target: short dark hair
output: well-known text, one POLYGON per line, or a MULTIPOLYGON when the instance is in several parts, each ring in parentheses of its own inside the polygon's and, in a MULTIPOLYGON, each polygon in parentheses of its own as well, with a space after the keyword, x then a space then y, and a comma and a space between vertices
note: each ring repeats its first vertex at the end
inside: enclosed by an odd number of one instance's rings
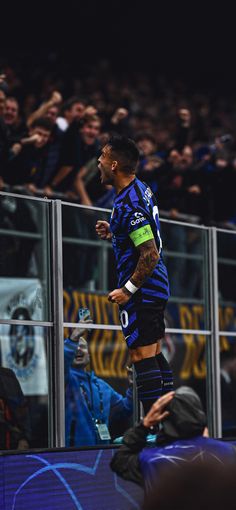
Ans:
POLYGON ((85 101, 78 98, 79 97, 74 96, 65 101, 61 108, 61 112, 64 113, 66 111, 70 110, 75 104, 80 103, 84 105, 85 107, 85 101))
POLYGON ((140 141, 147 140, 154 144, 155 146, 157 142, 155 138, 151 133, 147 132, 143 131, 145 132, 140 132, 136 135, 135 139, 136 143, 140 141))
POLYGON ((85 114, 80 121, 80 126, 82 127, 86 124, 87 124, 91 122, 99 122, 101 125, 101 118, 96 114, 85 114))
POLYGON ((124 136, 119 136, 117 135, 112 137, 108 140, 107 145, 110 146, 111 150, 113 154, 118 160, 122 171, 128 174, 132 174, 135 173, 137 165, 139 158, 139 152, 135 142, 131 139, 124 136))
POLYGON ((53 128, 54 125, 51 119, 46 117, 41 117, 39 118, 34 120, 31 125, 30 128, 33 128, 40 127, 51 132, 53 128))

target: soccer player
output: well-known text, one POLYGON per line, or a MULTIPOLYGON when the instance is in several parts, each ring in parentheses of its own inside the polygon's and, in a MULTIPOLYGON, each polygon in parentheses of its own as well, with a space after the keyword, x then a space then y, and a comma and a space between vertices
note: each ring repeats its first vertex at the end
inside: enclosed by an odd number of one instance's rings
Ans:
POLYGON ((108 300, 119 305, 122 330, 129 349, 131 360, 135 367, 138 396, 143 405, 145 415, 156 399, 163 394, 173 389, 173 376, 168 363, 161 351, 161 340, 165 333, 164 311, 169 295, 169 287, 167 271, 162 258, 162 245, 157 205, 154 195, 148 186, 135 177, 135 172, 139 157, 139 152, 134 142, 130 138, 115 136, 104 147, 98 160, 101 180, 105 184, 112 184, 115 188, 117 194, 111 216, 110 223, 99 220, 96 225, 97 234, 102 239, 111 240, 115 254, 118 276, 118 288, 109 293, 108 300))

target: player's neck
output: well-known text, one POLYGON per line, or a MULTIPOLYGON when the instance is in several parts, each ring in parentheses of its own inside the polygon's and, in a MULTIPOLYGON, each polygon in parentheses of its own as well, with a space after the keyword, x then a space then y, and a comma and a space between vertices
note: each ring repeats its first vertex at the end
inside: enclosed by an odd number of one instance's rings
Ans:
POLYGON ((128 176, 124 175, 119 175, 119 176, 116 180, 115 178, 114 186, 117 194, 130 184, 135 178, 136 177, 135 174, 133 174, 128 176))

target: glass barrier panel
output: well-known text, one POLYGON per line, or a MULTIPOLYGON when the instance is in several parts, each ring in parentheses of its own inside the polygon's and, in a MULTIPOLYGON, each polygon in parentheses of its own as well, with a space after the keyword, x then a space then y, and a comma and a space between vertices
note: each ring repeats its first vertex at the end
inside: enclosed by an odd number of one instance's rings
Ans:
MULTIPOLYGON (((76 342, 69 341, 68 337, 76 339, 75 330, 64 329, 65 342, 65 353, 66 407, 66 446, 84 446, 105 443, 119 442, 126 429, 133 424, 142 412, 142 407, 138 406, 136 388, 132 389, 133 403, 132 416, 130 412, 129 405, 124 414, 115 404, 113 408, 112 401, 113 391, 117 392, 114 398, 114 403, 117 398, 117 393, 121 395, 121 404, 127 396, 127 389, 130 394, 126 406, 131 396, 129 379, 127 375, 127 366, 129 366, 129 355, 121 331, 114 331, 94 329, 89 332, 78 332, 83 336, 76 342), (111 437, 102 440, 99 434, 98 421, 106 422, 111 437), (120 411, 122 412, 122 420, 118 419, 120 411)), ((207 412, 206 401, 206 337, 202 335, 175 335, 167 333, 162 346, 162 351, 169 364, 174 376, 174 390, 183 385, 192 387, 198 394, 202 402, 205 412, 207 412)))
POLYGON ((217 234, 218 265, 218 270, 219 300, 222 305, 226 306, 227 304, 232 306, 235 310, 236 304, 236 284, 235 286, 236 278, 236 232, 228 233, 218 231, 217 234))
POLYGON ((0 195, 0 319, 38 320, 47 321, 51 319, 51 291, 49 266, 50 262, 50 242, 49 203, 44 201, 32 200, 25 198, 17 198, 12 196, 0 195))
POLYGON ((121 331, 116 331, 95 329, 84 331, 76 328, 72 329, 65 328, 64 333, 65 340, 64 349, 65 379, 65 424, 66 436, 65 440, 66 446, 93 446, 98 444, 103 445, 119 442, 126 429, 133 425, 133 372, 129 365, 128 352, 121 331), (68 339, 69 335, 74 341, 68 339))
POLYGON ((209 297, 208 282, 207 259, 207 230, 163 221, 161 224, 161 234, 163 242, 163 256, 168 272, 170 287, 170 297, 166 311, 166 319, 168 327, 188 329, 208 329, 209 319, 209 297))
MULTIPOLYGON (((62 214, 63 222, 63 272, 65 311, 64 321, 68 321, 68 312, 75 322, 77 318, 71 307, 72 301, 81 302, 80 293, 94 295, 92 300, 96 300, 100 294, 106 296, 108 291, 116 288, 117 282, 115 262, 111 244, 98 239, 95 230, 96 220, 101 219, 109 221, 110 213, 73 207, 63 204, 62 214)), ((206 254, 207 230, 187 226, 172 224, 163 222, 162 227, 163 247, 163 257, 167 267, 169 275, 171 294, 166 314, 169 327, 196 329, 207 329, 209 312, 208 295, 207 259, 206 254)))
POLYGON ((165 341, 163 344, 163 352, 168 360, 173 371, 174 383, 174 390, 181 386, 188 386, 194 389, 200 398, 205 412, 207 412, 206 381, 207 372, 206 365, 206 341, 207 337, 203 335, 177 334, 178 335, 166 334, 165 341))
POLYGON ((63 204, 62 207, 62 224, 63 246, 63 279, 64 289, 71 287, 81 290, 89 291, 98 291, 107 292, 114 278, 113 269, 113 257, 112 248, 110 243, 99 240, 95 230, 95 226, 98 219, 109 221, 110 213, 94 210, 84 209, 63 204))
POLYGON ((223 437, 236 437, 236 336, 230 336, 230 331, 228 335, 220 337, 220 358, 221 368, 220 372, 222 411, 222 433, 223 437))
POLYGON ((48 329, 37 326, 30 326, 22 324, 18 325, 0 325, 0 343, 1 355, 0 378, 0 428, 1 432, 0 436, 1 450, 16 449, 41 448, 45 448, 49 447, 48 432, 48 417, 49 413, 48 404, 48 337, 49 333, 48 329))

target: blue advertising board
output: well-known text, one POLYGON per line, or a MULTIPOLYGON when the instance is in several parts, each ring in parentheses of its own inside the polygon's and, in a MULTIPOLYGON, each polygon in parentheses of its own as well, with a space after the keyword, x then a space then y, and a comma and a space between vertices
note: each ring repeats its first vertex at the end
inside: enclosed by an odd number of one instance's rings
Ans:
POLYGON ((1 483, 0 506, 1 510, 45 510, 107 510, 112 508, 112 510, 139 509, 142 501, 142 490, 136 485, 118 478, 110 469, 109 465, 114 451, 110 449, 99 450, 95 449, 78 451, 60 450, 54 451, 33 452, 22 454, 9 454, 0 456, 1 483))

